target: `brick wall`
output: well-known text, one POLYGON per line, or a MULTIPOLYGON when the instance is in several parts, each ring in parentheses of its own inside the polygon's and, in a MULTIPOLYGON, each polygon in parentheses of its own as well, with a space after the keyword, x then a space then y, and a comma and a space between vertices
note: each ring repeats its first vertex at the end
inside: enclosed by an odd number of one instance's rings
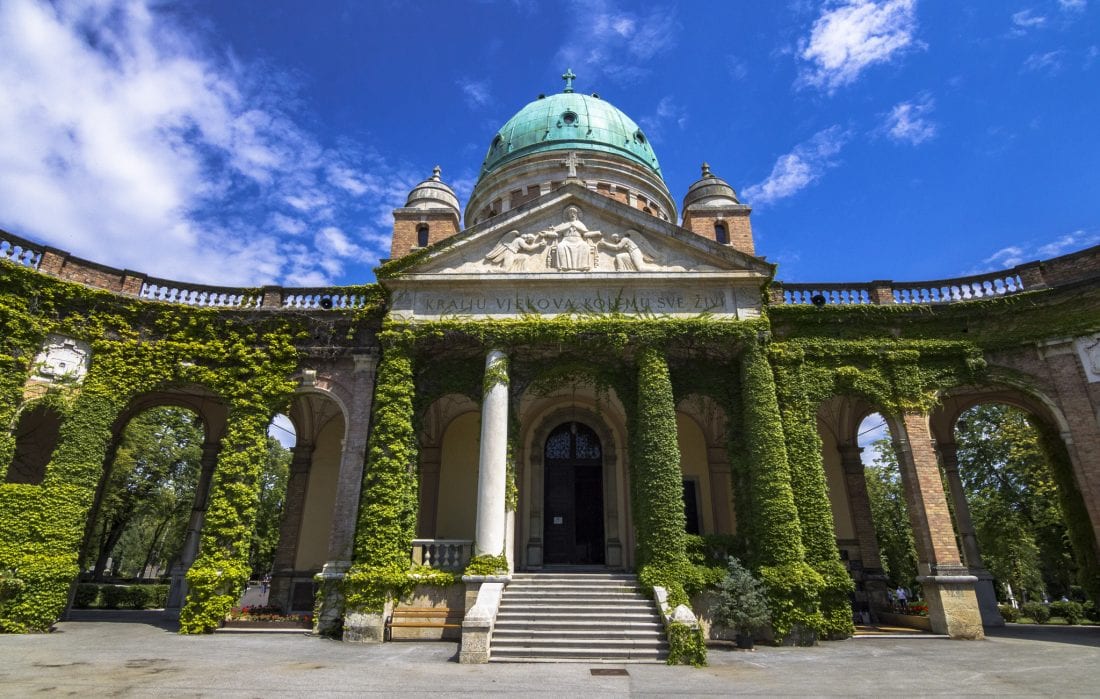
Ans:
POLYGON ((394 211, 394 228, 390 255, 391 259, 397 259, 419 248, 418 241, 418 229, 423 225, 428 225, 428 241, 429 245, 456 234, 459 229, 459 221, 457 213, 446 210, 437 211, 401 208, 394 211))
POLYGON ((740 210, 690 211, 685 212, 683 227, 696 234, 711 240, 715 240, 715 224, 720 221, 725 224, 729 237, 729 245, 735 249, 750 255, 755 255, 755 249, 748 209, 740 210))

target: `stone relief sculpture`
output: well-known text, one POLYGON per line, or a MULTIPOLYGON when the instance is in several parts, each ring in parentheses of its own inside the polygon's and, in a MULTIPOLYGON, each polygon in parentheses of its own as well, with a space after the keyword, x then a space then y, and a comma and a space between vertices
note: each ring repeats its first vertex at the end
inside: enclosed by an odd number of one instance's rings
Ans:
POLYGON ((602 237, 602 232, 588 230, 586 225, 580 220, 581 210, 575 206, 568 206, 565 211, 568 220, 543 233, 543 236, 550 240, 550 248, 547 259, 548 267, 562 271, 590 271, 597 266, 597 245, 602 237))
POLYGON ((547 225, 544 218, 538 225, 542 230, 522 232, 519 228, 511 230, 498 240, 486 254, 483 248, 474 250, 438 271, 477 273, 491 271, 513 273, 614 271, 619 272, 649 272, 720 271, 682 252, 655 248, 638 230, 612 231, 590 230, 582 220, 583 211, 574 204, 564 208, 562 223, 547 225))
POLYGON ((546 244, 538 234, 528 232, 521 235, 517 229, 506 234, 484 258, 486 262, 500 266, 506 271, 527 271, 528 263, 532 258, 534 254, 539 252, 546 244))
POLYGON ((1095 335, 1076 339, 1075 343, 1086 375, 1086 379, 1091 383, 1100 382, 1100 333, 1095 335))
POLYGON ((610 251, 614 257, 614 267, 616 271, 648 271, 650 265, 655 259, 652 250, 637 231, 630 230, 624 235, 613 233, 610 241, 601 241, 601 247, 610 251))
POLYGON ((35 379, 51 383, 63 380, 80 382, 87 373, 91 350, 90 346, 80 340, 58 335, 48 336, 35 360, 35 379))

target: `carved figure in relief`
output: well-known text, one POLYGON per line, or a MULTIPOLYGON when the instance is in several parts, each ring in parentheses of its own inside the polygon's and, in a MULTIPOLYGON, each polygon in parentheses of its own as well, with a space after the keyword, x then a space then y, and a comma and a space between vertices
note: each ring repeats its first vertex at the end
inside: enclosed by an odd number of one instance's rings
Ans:
POLYGON ((490 252, 484 258, 486 262, 500 266, 506 271, 525 271, 528 261, 545 246, 539 235, 529 232, 521 235, 517 229, 506 234, 490 252))
POLYGON ((616 271, 645 271, 654 260, 654 256, 642 248, 642 244, 648 246, 637 231, 630 230, 624 235, 617 233, 612 233, 610 241, 604 240, 599 244, 613 254, 616 271))
POLYGON ((565 211, 568 220, 543 233, 543 236, 551 241, 551 247, 548 256, 548 266, 563 271, 589 271, 595 267, 597 242, 602 236, 601 231, 589 231, 580 218, 581 210, 575 206, 568 206, 565 211))
POLYGON ((36 359, 36 379, 51 382, 65 379, 79 381, 84 377, 87 372, 91 351, 90 347, 85 343, 71 338, 55 335, 49 335, 36 359))

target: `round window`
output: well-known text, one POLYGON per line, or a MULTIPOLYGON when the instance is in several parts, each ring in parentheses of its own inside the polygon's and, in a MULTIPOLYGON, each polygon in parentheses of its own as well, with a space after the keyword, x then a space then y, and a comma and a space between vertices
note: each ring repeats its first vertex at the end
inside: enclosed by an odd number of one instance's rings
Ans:
POLYGON ((646 138, 644 134, 639 130, 635 134, 635 138, 639 144, 646 144, 646 138))
POLYGON ((574 125, 577 121, 578 118, 576 113, 570 111, 566 111, 562 116, 562 120, 564 124, 569 125, 574 125))

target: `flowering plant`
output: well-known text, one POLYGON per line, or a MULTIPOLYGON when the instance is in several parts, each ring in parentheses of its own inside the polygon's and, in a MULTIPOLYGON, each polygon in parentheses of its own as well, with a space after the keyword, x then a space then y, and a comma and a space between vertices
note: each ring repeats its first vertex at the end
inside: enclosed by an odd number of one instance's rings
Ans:
POLYGON ((927 616, 928 610, 928 606, 924 603, 912 603, 908 605, 909 614, 920 616, 927 616))
POLYGON ((298 622, 307 623, 312 621, 312 614, 285 614, 279 607, 268 605, 264 606, 258 605, 231 608, 226 620, 239 621, 276 622, 298 622))

